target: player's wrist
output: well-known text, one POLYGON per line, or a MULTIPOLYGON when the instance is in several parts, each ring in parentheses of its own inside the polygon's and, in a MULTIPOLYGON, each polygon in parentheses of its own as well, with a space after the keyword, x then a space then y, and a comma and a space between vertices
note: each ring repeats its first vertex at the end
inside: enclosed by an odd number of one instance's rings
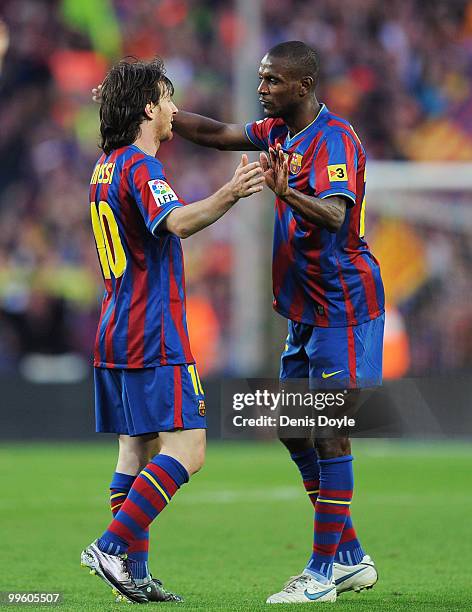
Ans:
POLYGON ((231 181, 225 185, 226 191, 226 197, 228 198, 230 205, 234 205, 241 197, 239 185, 235 181, 231 181))
POLYGON ((288 185, 284 189, 275 191, 276 195, 280 198, 285 200, 289 198, 290 198, 291 195, 293 191, 288 185))

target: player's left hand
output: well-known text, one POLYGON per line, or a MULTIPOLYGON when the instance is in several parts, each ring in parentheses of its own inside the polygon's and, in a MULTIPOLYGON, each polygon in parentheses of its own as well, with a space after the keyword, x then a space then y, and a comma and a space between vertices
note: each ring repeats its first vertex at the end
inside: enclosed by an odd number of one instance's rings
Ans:
POLYGON ((276 148, 269 148, 270 162, 266 153, 260 153, 260 162, 263 170, 266 183, 269 188, 278 196, 282 198, 286 196, 289 190, 288 179, 289 173, 287 160, 280 144, 277 144, 276 148))
POLYGON ((92 89, 92 98, 93 102, 100 103, 101 103, 101 92, 102 86, 100 83, 98 86, 92 89))

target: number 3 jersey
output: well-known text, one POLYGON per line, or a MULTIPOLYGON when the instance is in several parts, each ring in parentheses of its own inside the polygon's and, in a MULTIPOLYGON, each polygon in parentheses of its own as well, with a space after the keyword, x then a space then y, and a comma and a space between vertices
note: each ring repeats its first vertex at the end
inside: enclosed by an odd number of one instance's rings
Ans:
POLYGON ((185 205, 167 182, 162 164, 155 158, 133 145, 114 150, 110 155, 102 155, 96 163, 90 185, 90 207, 93 230, 105 285, 105 289, 95 343, 94 366, 110 368, 142 368, 160 365, 194 363, 190 348, 186 321, 184 267, 182 250, 179 238, 164 229, 163 221, 173 209, 185 205))
POLYGON ((384 294, 379 265, 364 239, 365 187, 365 152, 356 134, 348 122, 331 113, 324 104, 314 121, 297 134, 291 137, 284 120, 268 118, 246 125, 246 133, 251 142, 261 149, 266 150, 280 143, 289 163, 289 186, 305 194, 322 199, 334 195, 343 196, 347 204, 345 220, 339 231, 332 233, 306 220, 281 199, 276 197, 273 254, 273 278, 274 308, 282 315, 294 321, 322 327, 341 327, 361 324, 377 317, 384 311, 384 294))

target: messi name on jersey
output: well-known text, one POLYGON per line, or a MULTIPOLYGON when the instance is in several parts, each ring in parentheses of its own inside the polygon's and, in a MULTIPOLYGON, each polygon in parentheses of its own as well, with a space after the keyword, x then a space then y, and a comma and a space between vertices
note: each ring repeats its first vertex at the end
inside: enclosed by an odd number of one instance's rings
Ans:
POLYGON ((98 163, 95 168, 91 179, 90 184, 94 185, 98 183, 99 184, 110 184, 112 181, 115 168, 115 163, 98 163))

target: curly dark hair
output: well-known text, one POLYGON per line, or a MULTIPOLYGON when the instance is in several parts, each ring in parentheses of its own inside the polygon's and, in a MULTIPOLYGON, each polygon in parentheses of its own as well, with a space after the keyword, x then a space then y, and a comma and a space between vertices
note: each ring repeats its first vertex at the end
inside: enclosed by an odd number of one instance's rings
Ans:
POLYGON ((174 90, 173 84, 165 74, 165 68, 162 59, 158 57, 147 63, 134 58, 125 58, 110 69, 103 82, 101 91, 100 124, 101 141, 99 147, 107 154, 116 149, 133 143, 139 135, 141 123, 148 119, 145 113, 145 106, 150 102, 157 104, 162 96, 168 94, 173 96, 174 90))

